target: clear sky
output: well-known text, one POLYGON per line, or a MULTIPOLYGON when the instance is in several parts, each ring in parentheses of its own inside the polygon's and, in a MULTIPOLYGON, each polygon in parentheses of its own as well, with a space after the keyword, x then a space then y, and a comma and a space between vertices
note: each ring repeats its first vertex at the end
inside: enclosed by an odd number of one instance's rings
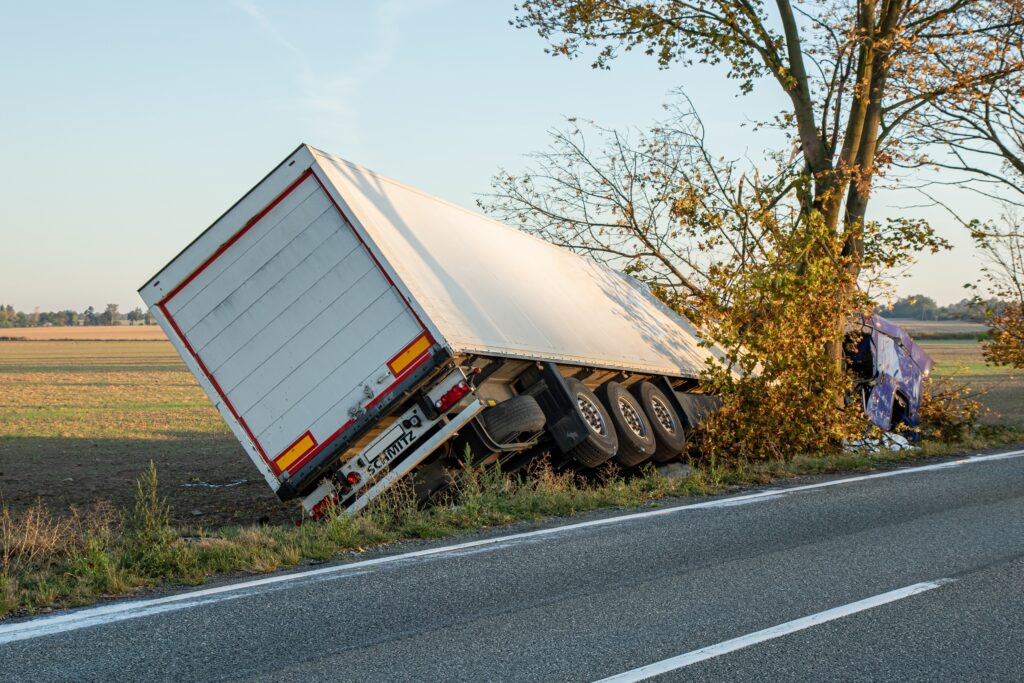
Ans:
MULTIPOLYGON (((0 2, 0 301, 27 311, 119 304, 123 311, 142 304, 134 291, 302 141, 469 207, 499 167, 520 168, 523 154, 544 147, 547 129, 574 115, 613 127, 655 121, 670 89, 683 86, 706 121, 710 145, 723 156, 755 156, 772 142, 741 124, 762 112, 767 116, 784 105, 774 89, 762 88, 743 98, 713 67, 658 70, 652 60, 638 54, 616 62, 611 71, 593 71, 587 62, 550 58, 537 35, 509 27, 513 2, 504 0, 428 0, 272 2, 268 0, 221 0, 162 2, 0 2)), ((976 276, 978 266, 967 237, 939 210, 927 214, 958 247, 953 253, 922 260, 899 287, 899 293, 926 293, 945 303, 963 298, 962 284, 976 276)), ((874 215, 897 214, 920 198, 882 194, 874 206, 874 215)), ((958 206, 972 215, 989 216, 992 207, 967 202, 958 206)))

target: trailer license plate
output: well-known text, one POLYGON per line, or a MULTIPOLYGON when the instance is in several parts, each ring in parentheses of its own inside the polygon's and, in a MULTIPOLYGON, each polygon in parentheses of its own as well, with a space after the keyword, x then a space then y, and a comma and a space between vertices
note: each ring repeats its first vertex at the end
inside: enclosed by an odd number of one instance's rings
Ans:
POLYGON ((426 421, 414 410, 411 414, 406 414, 378 439, 377 443, 366 455, 366 473, 372 477, 379 473, 398 457, 406 451, 415 443, 425 430, 427 426, 426 421))

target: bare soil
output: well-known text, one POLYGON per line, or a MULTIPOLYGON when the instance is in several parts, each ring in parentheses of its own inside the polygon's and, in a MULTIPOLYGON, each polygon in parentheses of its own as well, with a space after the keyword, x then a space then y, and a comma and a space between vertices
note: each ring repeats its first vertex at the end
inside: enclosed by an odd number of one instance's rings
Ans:
POLYGON ((298 517, 298 508, 278 501, 168 341, 109 340, 101 341, 0 341, 0 503, 18 511, 41 499, 57 514, 73 506, 88 508, 101 498, 128 508, 134 503, 136 481, 152 460, 157 468, 161 493, 168 498, 177 522, 210 527, 259 521, 285 522, 298 517))
POLYGON ((208 527, 256 523, 289 523, 299 519, 300 511, 296 506, 281 504, 230 433, 217 435, 182 435, 178 438, 159 440, 59 438, 30 438, 0 439, 0 503, 18 512, 40 499, 54 512, 60 514, 73 506, 86 510, 99 500, 106 500, 123 509, 131 508, 135 499, 135 482, 152 460, 157 468, 160 492, 171 505, 174 519, 177 524, 208 527))

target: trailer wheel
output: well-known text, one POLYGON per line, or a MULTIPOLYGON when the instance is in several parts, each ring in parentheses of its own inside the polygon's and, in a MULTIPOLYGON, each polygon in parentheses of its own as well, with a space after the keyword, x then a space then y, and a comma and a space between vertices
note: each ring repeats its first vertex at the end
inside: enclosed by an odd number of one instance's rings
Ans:
POLYGON ((652 427, 657 448, 651 459, 657 462, 665 462, 679 456, 685 448, 685 435, 682 420, 666 395, 650 381, 642 381, 634 386, 631 390, 646 414, 652 427))
POLYGON ((566 385, 587 428, 587 435, 584 441, 571 450, 569 455, 585 467, 597 467, 616 455, 619 443, 611 418, 596 395, 581 382, 573 378, 566 378, 566 385))
POLYGON ((534 433, 542 430, 546 422, 546 418, 535 398, 529 395, 518 395, 504 401, 484 411, 481 417, 487 432, 493 440, 499 444, 507 443, 520 434, 534 433))
POLYGON ((602 385, 596 392, 610 416, 618 438, 619 444, 616 460, 626 467, 634 467, 646 461, 654 455, 657 447, 651 424, 639 402, 619 382, 609 381, 602 385))

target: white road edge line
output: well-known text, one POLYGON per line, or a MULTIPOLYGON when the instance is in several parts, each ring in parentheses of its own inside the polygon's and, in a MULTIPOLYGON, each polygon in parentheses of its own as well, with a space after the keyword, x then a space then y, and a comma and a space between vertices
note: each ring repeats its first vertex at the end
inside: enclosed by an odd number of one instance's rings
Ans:
POLYGON ((630 683, 644 680, 670 672, 710 659, 835 620, 932 590, 953 581, 952 579, 940 579, 933 581, 918 583, 804 617, 686 653, 602 679, 596 683, 630 683))
POLYGON ((730 507, 812 490, 882 478, 955 468, 971 464, 1024 457, 1024 449, 1002 453, 969 457, 953 461, 881 472, 780 489, 775 489, 697 503, 656 509, 502 536, 482 539, 395 555, 273 576, 151 599, 119 602, 92 608, 84 608, 19 622, 0 624, 0 646, 7 643, 146 616, 155 612, 168 612, 236 598, 287 582, 336 575, 340 578, 371 567, 453 554, 463 550, 488 546, 505 546, 514 542, 588 528, 606 526, 693 510, 730 507))

